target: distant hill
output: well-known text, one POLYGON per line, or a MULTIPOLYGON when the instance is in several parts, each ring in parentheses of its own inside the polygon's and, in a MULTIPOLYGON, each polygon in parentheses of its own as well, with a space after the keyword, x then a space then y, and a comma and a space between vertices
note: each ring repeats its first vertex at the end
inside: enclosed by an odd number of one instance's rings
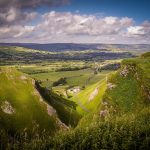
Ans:
POLYGON ((85 50, 79 51, 71 51, 53 52, 37 50, 30 49, 21 47, 13 46, 0 46, 0 65, 12 64, 23 63, 35 63, 43 61, 59 60, 57 61, 66 60, 80 60, 85 61, 98 60, 105 61, 103 60, 108 60, 121 59, 134 57, 135 55, 129 52, 120 51, 102 50, 89 50, 83 51, 85 50))
POLYGON ((143 52, 150 51, 150 45, 146 44, 97 44, 99 43, 93 44, 86 44, 70 43, 50 43, 46 44, 30 43, 0 43, 1 46, 19 46, 32 49, 39 50, 43 50, 53 52, 58 52, 69 51, 73 51, 90 50, 102 50, 113 49, 117 49, 133 51, 141 51, 143 52))

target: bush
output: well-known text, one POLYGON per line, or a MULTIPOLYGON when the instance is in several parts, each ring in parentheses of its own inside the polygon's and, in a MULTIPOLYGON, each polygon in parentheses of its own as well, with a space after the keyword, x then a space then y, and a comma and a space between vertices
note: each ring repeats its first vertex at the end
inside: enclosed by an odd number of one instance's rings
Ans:
POLYGON ((60 78, 58 81, 54 82, 52 86, 53 86, 56 87, 54 86, 65 85, 67 82, 65 76, 64 78, 60 78))

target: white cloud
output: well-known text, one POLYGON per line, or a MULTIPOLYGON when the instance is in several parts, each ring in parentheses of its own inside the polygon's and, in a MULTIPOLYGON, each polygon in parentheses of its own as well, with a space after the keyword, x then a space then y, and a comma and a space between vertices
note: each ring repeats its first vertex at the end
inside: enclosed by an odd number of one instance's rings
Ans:
MULTIPOLYGON (((96 15, 82 15, 78 13, 73 14, 69 12, 63 12, 63 13, 52 11, 43 15, 39 15, 40 21, 34 25, 26 25, 21 24, 9 26, 1 27, 0 30, 0 41, 4 42, 6 40, 10 39, 16 42, 39 42, 43 43, 58 42, 79 42, 90 43, 94 42, 113 43, 141 43, 142 40, 146 43, 149 43, 150 25, 148 21, 138 26, 134 26, 134 21, 132 18, 124 17, 120 18, 111 16, 103 17, 96 17, 96 15)), ((28 13, 28 19, 30 20, 34 19, 37 14, 33 12, 34 13, 28 13)), ((8 17, 11 21, 14 19, 15 15, 13 15, 8 17)))
POLYGON ((145 34, 144 29, 144 27, 140 26, 129 26, 131 27, 127 28, 128 34, 131 35, 144 35, 145 34))
POLYGON ((18 33, 14 35, 15 38, 18 37, 22 36, 23 34, 24 36, 30 33, 34 30, 35 27, 33 26, 23 26, 25 27, 21 27, 18 33))
POLYGON ((116 23, 117 23, 118 18, 116 17, 105 17, 104 20, 106 23, 106 24, 111 25, 115 24, 116 23))

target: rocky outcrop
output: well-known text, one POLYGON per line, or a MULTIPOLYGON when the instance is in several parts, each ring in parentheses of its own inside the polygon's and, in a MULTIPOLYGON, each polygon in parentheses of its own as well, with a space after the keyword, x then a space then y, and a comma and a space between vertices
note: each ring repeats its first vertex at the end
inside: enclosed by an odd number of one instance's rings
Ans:
POLYGON ((13 108, 11 104, 7 101, 3 101, 5 102, 2 102, 1 108, 3 112, 7 114, 11 114, 15 113, 15 108, 13 108))

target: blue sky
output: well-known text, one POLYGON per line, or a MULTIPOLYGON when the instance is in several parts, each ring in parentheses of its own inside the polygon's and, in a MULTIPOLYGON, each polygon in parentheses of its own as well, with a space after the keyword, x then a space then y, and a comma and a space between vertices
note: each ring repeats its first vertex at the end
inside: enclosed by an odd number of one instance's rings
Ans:
POLYGON ((0 42, 19 42, 54 43, 62 43, 66 42, 81 43, 114 43, 139 44, 141 43, 150 44, 150 0, 37 0, 0 0, 0 42))
POLYGON ((44 13, 48 11, 53 10, 61 12, 66 12, 68 11, 73 13, 77 11, 79 11, 80 14, 93 14, 100 13, 104 15, 105 16, 112 16, 125 17, 125 16, 129 17, 134 18, 137 23, 140 23, 144 21, 145 20, 150 20, 150 0, 71 0, 69 4, 59 7, 54 7, 50 8, 48 7, 44 7, 38 8, 38 10, 40 13, 44 13))

